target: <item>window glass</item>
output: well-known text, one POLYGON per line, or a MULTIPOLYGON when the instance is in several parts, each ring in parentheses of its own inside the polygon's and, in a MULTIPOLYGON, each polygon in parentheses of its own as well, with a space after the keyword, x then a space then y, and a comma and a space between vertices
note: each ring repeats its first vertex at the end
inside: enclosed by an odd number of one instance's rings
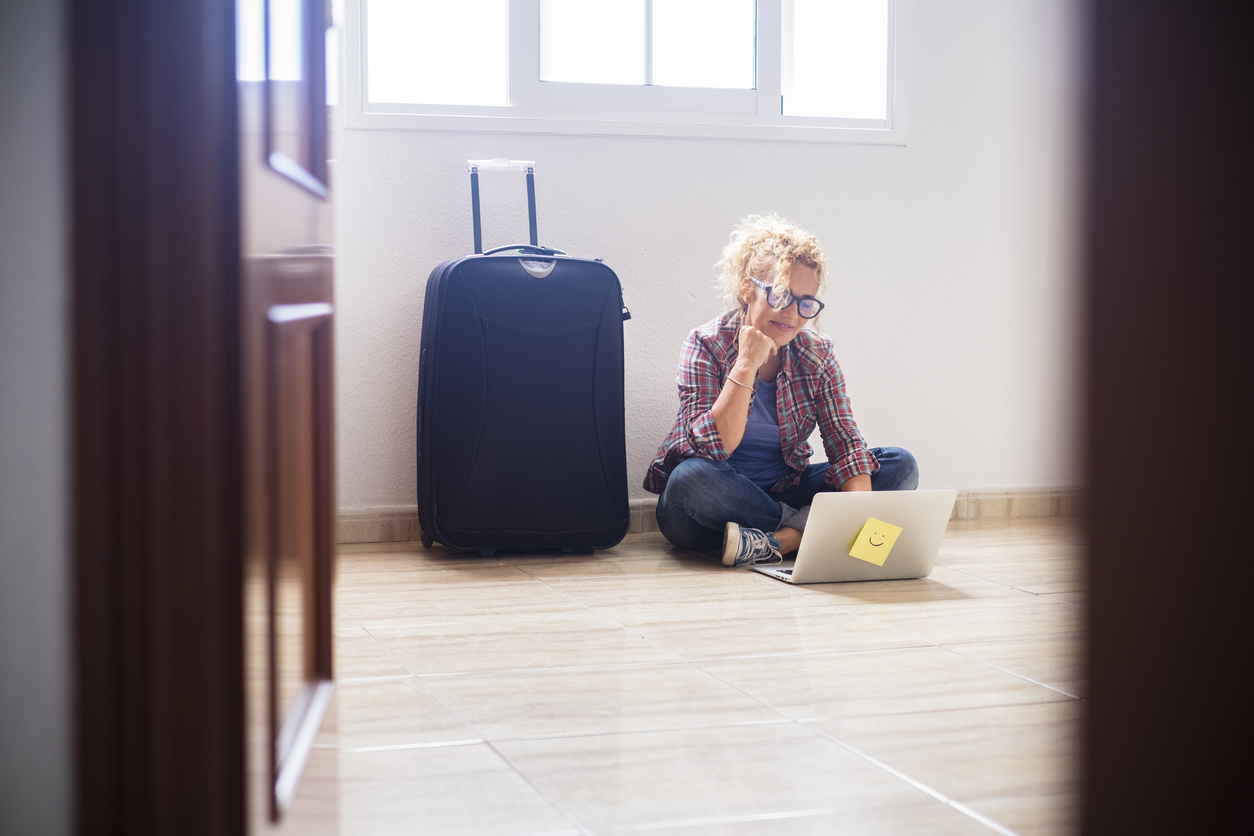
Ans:
POLYGON ((653 84, 667 86, 753 89, 755 85, 755 0, 653 0, 653 84))
POLYGON ((508 53, 508 0, 370 0, 366 6, 368 98, 373 102, 472 105, 507 105, 508 53))
POLYGON ((540 79, 544 81, 640 85, 646 83, 646 5, 644 0, 540 0, 540 79))
POLYGON ((791 86, 788 90, 788 67, 784 72, 785 82, 783 110, 785 115, 877 119, 887 119, 888 47, 888 0, 793 0, 791 86))
POLYGON ((269 32, 270 36, 269 57, 270 79, 288 81, 303 80, 302 27, 304 22, 302 17, 300 0, 269 0, 269 32))

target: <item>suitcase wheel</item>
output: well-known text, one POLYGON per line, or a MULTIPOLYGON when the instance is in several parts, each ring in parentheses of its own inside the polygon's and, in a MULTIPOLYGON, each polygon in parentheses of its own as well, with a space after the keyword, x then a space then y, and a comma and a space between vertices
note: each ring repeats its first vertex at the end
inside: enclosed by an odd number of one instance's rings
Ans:
POLYGON ((496 552, 496 548, 481 548, 478 550, 481 556, 486 557, 493 556, 496 552))
POLYGON ((432 537, 424 531, 422 531, 421 536, 421 541, 425 549, 431 549, 434 541, 432 537))

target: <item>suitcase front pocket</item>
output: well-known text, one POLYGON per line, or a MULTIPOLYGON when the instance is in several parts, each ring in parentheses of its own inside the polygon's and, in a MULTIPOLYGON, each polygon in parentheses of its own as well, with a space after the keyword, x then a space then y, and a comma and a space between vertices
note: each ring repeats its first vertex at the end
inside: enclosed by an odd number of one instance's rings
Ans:
POLYGON ((440 463, 441 483, 455 488, 440 510, 447 528, 486 532, 570 532, 613 528, 622 516, 605 471, 600 422, 607 412, 596 403, 600 320, 551 326, 515 323, 483 318, 481 322, 484 362, 482 412, 474 457, 469 461, 440 463))

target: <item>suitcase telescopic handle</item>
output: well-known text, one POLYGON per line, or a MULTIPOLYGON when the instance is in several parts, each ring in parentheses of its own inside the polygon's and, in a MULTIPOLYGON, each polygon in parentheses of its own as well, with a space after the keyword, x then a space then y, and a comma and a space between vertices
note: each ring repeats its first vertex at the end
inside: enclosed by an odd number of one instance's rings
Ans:
POLYGON ((481 220, 478 176, 480 171, 524 171, 526 176, 528 199, 530 245, 538 248, 537 221, 534 176, 535 166, 534 161, 499 159, 491 160, 467 160, 467 166, 470 174, 474 246, 474 251, 477 255, 483 252, 482 245, 481 220))

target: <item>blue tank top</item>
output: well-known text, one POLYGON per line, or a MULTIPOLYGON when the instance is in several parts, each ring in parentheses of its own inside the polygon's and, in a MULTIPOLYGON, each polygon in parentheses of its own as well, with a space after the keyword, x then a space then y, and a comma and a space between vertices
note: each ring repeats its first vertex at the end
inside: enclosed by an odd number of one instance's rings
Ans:
POLYGON ((777 409, 777 384, 758 381, 756 394, 741 441, 727 461, 735 470, 763 488, 771 487, 788 472, 788 467, 784 461, 781 448, 777 409))

